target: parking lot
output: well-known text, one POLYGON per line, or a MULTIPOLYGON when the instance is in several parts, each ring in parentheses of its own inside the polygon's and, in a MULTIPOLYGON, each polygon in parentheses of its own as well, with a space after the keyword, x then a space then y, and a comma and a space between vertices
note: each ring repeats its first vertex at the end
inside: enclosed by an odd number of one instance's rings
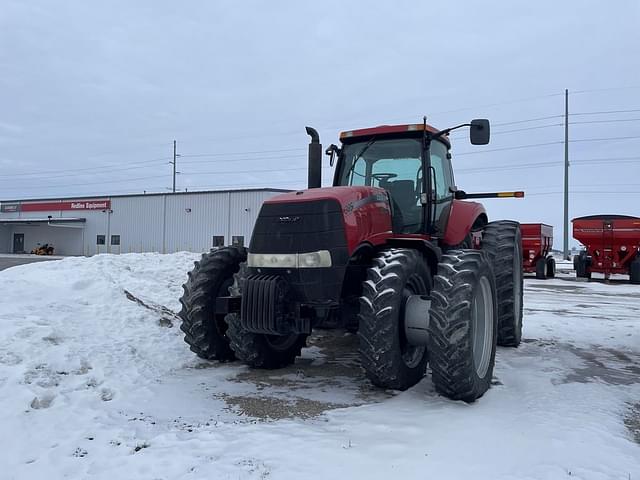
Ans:
POLYGON ((427 472, 435 478, 520 479, 527 478, 636 479, 640 474, 640 288, 623 283, 577 282, 568 274, 552 280, 525 279, 524 341, 518 349, 498 348, 492 388, 474 404, 450 401, 437 394, 428 375, 417 385, 404 393, 373 388, 359 367, 357 336, 333 331, 317 331, 295 365, 281 370, 251 370, 237 362, 221 363, 199 360, 185 345, 175 314, 186 273, 198 255, 181 253, 172 255, 142 254, 77 258, 1 271, 0 338, 0 421, 12 435, 0 439, 0 458, 7 478, 37 478, 45 475, 102 478, 299 478, 337 476, 345 478, 424 478, 427 472))
POLYGON ((22 255, 17 254, 0 254, 0 271, 12 267, 42 261, 58 260, 64 257, 52 256, 22 255))

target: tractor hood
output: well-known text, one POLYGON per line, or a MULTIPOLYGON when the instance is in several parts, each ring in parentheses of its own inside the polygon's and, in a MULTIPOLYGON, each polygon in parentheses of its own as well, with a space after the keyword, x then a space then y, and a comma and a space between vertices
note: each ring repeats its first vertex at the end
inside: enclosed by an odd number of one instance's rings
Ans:
POLYGON ((327 223, 324 229, 331 230, 337 227, 336 223, 341 223, 349 253, 350 255, 365 239, 372 244, 383 243, 392 233, 391 212, 387 191, 381 188, 360 186, 339 186, 298 191, 275 196, 264 202, 260 217, 277 215, 271 222, 271 228, 277 230, 279 226, 287 230, 287 224, 312 222, 304 218, 307 211, 315 218, 312 230, 302 229, 305 233, 312 234, 322 233, 323 228, 319 225, 327 223), (326 220, 321 222, 320 209, 326 220))

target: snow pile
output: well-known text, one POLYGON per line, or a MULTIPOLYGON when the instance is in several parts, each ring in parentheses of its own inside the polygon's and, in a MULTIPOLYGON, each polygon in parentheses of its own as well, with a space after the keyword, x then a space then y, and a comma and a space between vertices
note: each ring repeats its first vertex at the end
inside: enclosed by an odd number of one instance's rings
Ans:
POLYGON ((634 286, 527 279, 525 294, 525 341, 519 349, 498 349, 494 387, 474 405, 448 401, 436 395, 428 378, 405 393, 374 392, 359 401, 353 400, 364 383, 351 350, 333 362, 320 345, 307 350, 301 362, 285 372, 250 372, 239 364, 220 365, 197 359, 185 345, 172 312, 178 311, 182 284, 197 255, 180 253, 171 255, 145 254, 107 255, 25 265, 0 272, 0 454, 4 479, 40 478, 231 479, 357 478, 592 479, 640 479, 640 447, 633 439, 634 411, 640 403, 640 289, 634 286), (273 421, 238 414, 237 404, 261 400, 284 411, 294 407, 286 389, 294 381, 298 403, 303 396, 316 411, 310 418, 292 418, 273 421), (326 382, 308 376, 312 369, 328 372, 326 382), (330 410, 328 404, 358 405, 330 410))

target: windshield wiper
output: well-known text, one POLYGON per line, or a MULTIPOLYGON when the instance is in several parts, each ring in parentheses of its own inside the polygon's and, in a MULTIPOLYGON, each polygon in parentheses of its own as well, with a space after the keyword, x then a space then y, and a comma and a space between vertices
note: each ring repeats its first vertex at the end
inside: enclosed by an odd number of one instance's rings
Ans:
MULTIPOLYGON (((345 179, 346 180, 353 174, 351 173, 356 173, 358 172, 354 172, 355 166, 357 161, 368 149, 372 144, 376 142, 377 139, 374 137, 362 148, 354 158, 351 166, 347 172, 347 176, 346 174, 345 179)), ((364 175, 358 174, 359 176, 364 177, 364 175)))

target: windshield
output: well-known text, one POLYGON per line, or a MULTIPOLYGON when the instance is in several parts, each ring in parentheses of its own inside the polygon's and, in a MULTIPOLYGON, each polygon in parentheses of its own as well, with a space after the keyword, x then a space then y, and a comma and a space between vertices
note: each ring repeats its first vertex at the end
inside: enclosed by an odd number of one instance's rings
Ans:
POLYGON ((403 181, 411 182, 411 187, 415 194, 419 194, 421 179, 421 143, 419 139, 395 139, 360 142, 345 145, 343 149, 343 159, 337 185, 354 186, 376 186, 387 188, 391 182, 403 181))
POLYGON ((344 145, 340 172, 337 179, 338 185, 351 186, 371 186, 384 188, 389 192, 393 205, 395 226, 393 230, 405 233, 419 233, 422 223, 422 207, 420 201, 420 197, 422 181, 421 143, 420 139, 398 139, 380 140, 375 139, 367 141, 344 145))

